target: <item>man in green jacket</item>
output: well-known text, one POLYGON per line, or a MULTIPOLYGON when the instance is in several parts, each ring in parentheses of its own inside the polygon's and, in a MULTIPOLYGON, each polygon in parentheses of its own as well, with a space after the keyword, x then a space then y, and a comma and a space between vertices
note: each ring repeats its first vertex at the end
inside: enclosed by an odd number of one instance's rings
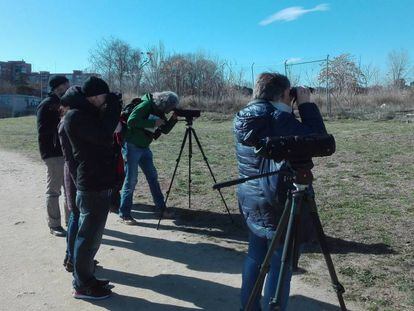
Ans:
POLYGON ((153 162, 153 155, 149 146, 154 139, 158 138, 161 133, 168 134, 177 122, 177 117, 175 113, 167 120, 165 114, 169 113, 178 105, 179 101, 178 96, 172 92, 167 91, 150 94, 145 94, 141 99, 143 101, 134 108, 127 121, 127 125, 126 140, 122 150, 123 157, 125 162, 125 178, 121 193, 121 201, 119 213, 122 222, 128 225, 135 225, 138 223, 131 217, 131 212, 133 197, 133 193, 138 180, 138 166, 141 168, 148 182, 155 206, 160 213, 165 217, 170 217, 173 215, 166 211, 163 195, 159 185, 157 172, 153 162))

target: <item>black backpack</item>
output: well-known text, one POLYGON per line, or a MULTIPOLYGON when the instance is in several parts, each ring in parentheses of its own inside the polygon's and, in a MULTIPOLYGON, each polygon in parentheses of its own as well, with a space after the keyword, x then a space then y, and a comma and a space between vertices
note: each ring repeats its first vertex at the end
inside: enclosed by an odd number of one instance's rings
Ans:
POLYGON ((135 107, 139 105, 142 101, 142 99, 138 97, 131 100, 132 101, 121 110, 120 120, 122 127, 121 132, 118 138, 120 144, 123 144, 124 140, 127 130, 127 123, 128 119, 135 107))
POLYGON ((139 98, 136 98, 132 99, 130 103, 124 107, 121 111, 121 118, 122 116, 125 120, 125 122, 127 121, 130 115, 136 106, 140 104, 142 101, 142 99, 138 97, 139 98))

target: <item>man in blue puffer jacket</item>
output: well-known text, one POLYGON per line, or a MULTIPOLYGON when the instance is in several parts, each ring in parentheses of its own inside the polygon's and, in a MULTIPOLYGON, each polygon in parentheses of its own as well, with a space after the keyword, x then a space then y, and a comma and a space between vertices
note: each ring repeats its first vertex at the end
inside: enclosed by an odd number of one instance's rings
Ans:
MULTIPOLYGON (((297 87, 297 103, 301 121, 297 120, 292 110, 290 93, 290 83, 287 77, 276 73, 261 73, 257 79, 253 94, 253 100, 235 116, 234 129, 236 140, 236 149, 240 178, 283 169, 286 164, 261 157, 254 152, 254 144, 267 137, 318 134, 325 134, 326 130, 319 110, 315 104, 310 102, 310 92, 308 88, 297 87)), ((246 306, 248 299, 259 273, 260 266, 264 259, 282 213, 287 196, 287 190, 292 188, 292 184, 287 182, 279 174, 263 178, 252 180, 239 185, 237 193, 240 209, 246 222, 249 232, 249 248, 243 269, 241 295, 242 309, 246 306)), ((271 298, 275 293, 280 267, 283 244, 276 251, 271 260, 271 267, 267 277, 264 290, 263 309, 267 310, 271 298)), ((291 275, 290 271, 284 285, 284 291, 282 295, 282 310, 286 309, 289 295, 291 275)), ((259 296, 254 305, 254 310, 261 310, 259 296)), ((306 218, 301 221, 306 228, 306 218)))

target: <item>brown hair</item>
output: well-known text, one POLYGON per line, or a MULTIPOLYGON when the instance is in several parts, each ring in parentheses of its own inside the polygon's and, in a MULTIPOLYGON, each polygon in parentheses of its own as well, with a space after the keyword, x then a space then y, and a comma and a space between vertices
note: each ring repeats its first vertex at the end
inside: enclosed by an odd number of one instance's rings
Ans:
POLYGON ((253 99, 260 99, 270 101, 277 100, 281 99, 285 90, 290 87, 290 83, 289 79, 285 76, 278 73, 263 72, 259 75, 256 81, 253 92, 253 99))

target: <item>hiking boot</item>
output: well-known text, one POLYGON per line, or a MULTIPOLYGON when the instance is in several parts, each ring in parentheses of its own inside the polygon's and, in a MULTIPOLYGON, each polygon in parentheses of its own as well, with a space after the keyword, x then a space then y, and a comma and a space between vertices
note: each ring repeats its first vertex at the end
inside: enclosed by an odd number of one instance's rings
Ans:
POLYGON ((108 288, 97 285, 83 290, 77 290, 75 289, 73 293, 73 297, 77 299, 78 299, 101 300, 110 297, 112 291, 108 288))
POLYGON ((50 233, 55 236, 60 237, 66 237, 66 231, 60 226, 56 226, 58 227, 50 227, 50 233))
POLYGON ((121 216, 120 218, 120 222, 131 226, 138 225, 138 222, 135 220, 130 216, 125 216, 127 217, 121 216))

